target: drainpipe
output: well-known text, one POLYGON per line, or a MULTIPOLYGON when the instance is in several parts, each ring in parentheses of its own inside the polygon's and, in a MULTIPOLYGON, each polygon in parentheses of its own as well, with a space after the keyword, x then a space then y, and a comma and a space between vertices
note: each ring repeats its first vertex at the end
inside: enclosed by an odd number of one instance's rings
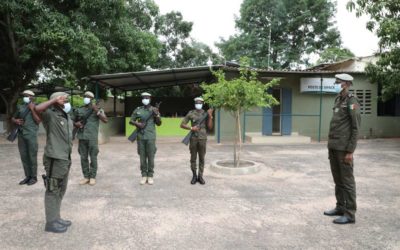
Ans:
POLYGON ((321 140, 321 131, 322 115, 322 98, 323 82, 323 78, 321 74, 320 94, 320 105, 319 120, 318 137, 318 142, 322 141, 321 140))

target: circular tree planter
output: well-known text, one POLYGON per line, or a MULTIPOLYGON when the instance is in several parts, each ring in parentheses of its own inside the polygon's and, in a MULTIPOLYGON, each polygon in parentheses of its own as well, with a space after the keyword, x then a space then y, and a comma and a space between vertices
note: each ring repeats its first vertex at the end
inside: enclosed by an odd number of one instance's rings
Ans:
POLYGON ((259 172, 261 169, 262 164, 254 161, 248 160, 241 160, 240 162, 240 166, 238 167, 234 167, 233 160, 218 160, 211 163, 210 170, 216 173, 228 175, 240 175, 253 174, 259 172))

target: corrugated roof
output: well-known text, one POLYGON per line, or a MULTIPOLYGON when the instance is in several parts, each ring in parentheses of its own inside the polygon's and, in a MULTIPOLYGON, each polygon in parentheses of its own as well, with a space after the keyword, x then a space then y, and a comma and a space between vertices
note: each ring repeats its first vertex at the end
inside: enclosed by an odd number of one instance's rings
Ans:
MULTIPOLYGON (((203 82, 212 82, 214 78, 209 66, 200 66, 198 67, 179 68, 147 71, 120 73, 96 75, 87 76, 91 81, 95 81, 104 86, 112 88, 116 88, 127 91, 163 87, 190 84, 199 84, 203 82)), ((338 73, 349 73, 345 71, 331 71, 314 69, 296 70, 281 70, 259 69, 252 69, 257 71, 260 78, 271 77, 282 77, 294 75, 332 75, 338 73)), ((210 67, 215 71, 221 69, 227 72, 239 73, 239 68, 222 65, 215 65, 210 67)), ((356 72, 350 72, 354 74, 356 72)))

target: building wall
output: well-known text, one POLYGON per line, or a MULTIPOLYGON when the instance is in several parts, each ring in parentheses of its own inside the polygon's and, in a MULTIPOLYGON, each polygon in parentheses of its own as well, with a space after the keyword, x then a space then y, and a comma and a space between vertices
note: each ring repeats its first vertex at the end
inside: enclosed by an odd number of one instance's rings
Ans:
MULTIPOLYGON (((319 124, 320 120, 319 115, 321 106, 321 140, 327 140, 329 129, 329 125, 333 112, 332 108, 336 95, 332 94, 322 94, 322 102, 318 93, 300 93, 300 77, 286 77, 280 81, 280 88, 292 88, 292 133, 296 132, 300 135, 309 136, 314 140, 318 140, 319 132, 319 124)), ((360 138, 393 137, 400 137, 400 117, 387 117, 377 116, 377 98, 378 92, 376 84, 371 84, 363 74, 354 75, 354 84, 351 89, 360 92, 370 91, 371 97, 370 114, 361 114, 361 120, 360 138)), ((231 141, 234 137, 234 121, 233 117, 221 109, 219 118, 216 111, 216 120, 215 130, 216 139, 220 138, 221 141, 231 141), (218 136, 218 123, 220 123, 219 134, 218 136)), ((245 118, 241 116, 241 126, 244 127, 246 133, 253 132, 262 132, 262 108, 255 108, 251 111, 246 113, 245 118)), ((334 77, 332 76, 323 76, 326 77, 334 77)))

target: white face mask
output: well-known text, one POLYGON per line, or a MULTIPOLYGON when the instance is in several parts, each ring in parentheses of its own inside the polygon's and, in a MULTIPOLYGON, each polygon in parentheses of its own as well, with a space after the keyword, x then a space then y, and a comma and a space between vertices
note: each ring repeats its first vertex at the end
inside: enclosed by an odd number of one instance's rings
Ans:
POLYGON ((87 105, 91 102, 91 99, 87 97, 86 96, 83 100, 84 104, 87 105))
POLYGON ((145 98, 147 99, 142 99, 143 106, 144 104, 145 106, 149 104, 150 103, 150 99, 149 99, 145 98))
POLYGON ((23 101, 28 104, 29 102, 30 104, 30 98, 28 97, 23 97, 23 101))
POLYGON ((71 105, 68 101, 68 103, 64 103, 64 107, 63 110, 66 114, 67 113, 71 110, 71 105))
POLYGON ((195 104, 195 108, 198 110, 202 109, 203 105, 204 104, 202 104, 198 103, 200 104, 195 104))

